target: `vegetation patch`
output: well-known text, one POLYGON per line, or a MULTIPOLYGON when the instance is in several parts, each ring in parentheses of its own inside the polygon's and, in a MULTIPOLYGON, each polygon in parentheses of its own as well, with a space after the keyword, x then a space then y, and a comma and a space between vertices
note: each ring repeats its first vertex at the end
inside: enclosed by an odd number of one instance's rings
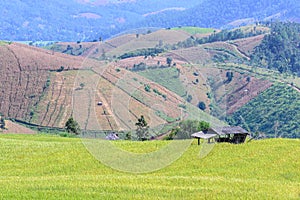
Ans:
POLYGON ((281 84, 275 84, 255 98, 242 107, 227 119, 230 124, 237 125, 242 125, 245 129, 249 128, 253 132, 260 132, 265 133, 269 137, 280 137, 299 138, 300 128, 299 124, 300 114, 300 94, 296 90, 291 87, 281 84))
POLYGON ((183 86, 178 76, 178 72, 177 69, 172 67, 173 68, 161 68, 153 70, 151 69, 144 71, 139 72, 139 74, 161 85, 174 92, 180 96, 184 97, 186 94, 185 88, 183 86))
POLYGON ((177 121, 178 119, 173 118, 169 116, 162 111, 156 111, 155 114, 169 123, 171 123, 177 121))
POLYGON ((204 34, 213 33, 214 31, 215 30, 211 28, 207 28, 191 27, 175 27, 177 28, 172 28, 172 30, 182 30, 188 33, 193 35, 198 34, 204 34))
POLYGON ((122 59, 124 59, 132 57, 143 56, 147 57, 148 56, 155 56, 159 54, 160 53, 164 52, 164 49, 160 48, 147 48, 143 49, 138 49, 134 51, 126 53, 125 53, 117 58, 122 59))
POLYGON ((0 46, 3 45, 9 44, 9 42, 3 41, 0 40, 0 46))

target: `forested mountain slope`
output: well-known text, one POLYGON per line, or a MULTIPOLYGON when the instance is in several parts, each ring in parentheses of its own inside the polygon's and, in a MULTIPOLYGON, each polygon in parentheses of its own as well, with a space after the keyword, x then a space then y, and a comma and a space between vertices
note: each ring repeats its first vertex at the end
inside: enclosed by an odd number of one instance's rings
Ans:
POLYGON ((241 1, 231 0, 226 1, 218 0, 205 0, 197 6, 186 10, 180 13, 171 12, 158 14, 159 15, 150 16, 143 21, 142 25, 167 27, 182 26, 188 26, 211 27, 217 28, 224 27, 232 27, 267 20, 286 20, 286 19, 299 21, 300 17, 299 13, 300 7, 300 0, 260 0, 256 1, 250 0, 241 1))
POLYGON ((255 50, 251 56, 251 60, 253 65, 266 68, 278 70, 281 73, 288 72, 293 73, 300 76, 300 24, 294 23, 271 23, 270 26, 271 30, 270 34, 265 36, 261 44, 255 48, 255 50))
POLYGON ((239 1, 231 0, 227 1, 215 0, 203 0, 199 1, 193 0, 176 1, 170 0, 166 1, 150 0, 128 1, 61 1, 55 0, 47 2, 43 1, 18 0, 12 1, 4 0, 0 2, 0 8, 2 11, 2 16, 0 20, 0 39, 13 41, 18 40, 37 41, 41 40, 46 41, 92 41, 101 38, 105 39, 125 31, 147 27, 156 27, 165 28, 179 26, 197 26, 215 28, 237 27, 238 26, 265 20, 284 20, 299 21, 300 15, 299 0, 261 0, 257 1, 251 0, 239 1))
POLYGON ((58 0, 44 1, 18 0, 14 1, 4 0, 0 2, 0 9, 2 12, 2 16, 0 20, 0 39, 4 40, 17 41, 23 40, 30 41, 37 41, 41 40, 48 41, 87 41, 98 40, 99 37, 108 38, 123 31, 133 28, 131 24, 143 19, 145 15, 150 15, 168 10, 178 10, 178 12, 196 5, 200 2, 192 0, 174 1, 170 0, 166 1, 151 0, 127 1, 84 1, 76 0, 62 1, 58 0))

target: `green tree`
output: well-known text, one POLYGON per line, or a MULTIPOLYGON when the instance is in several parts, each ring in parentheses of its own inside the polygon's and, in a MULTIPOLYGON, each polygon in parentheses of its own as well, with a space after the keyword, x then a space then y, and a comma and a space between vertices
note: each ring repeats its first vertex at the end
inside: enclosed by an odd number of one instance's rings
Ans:
POLYGON ((270 25, 271 29, 270 34, 265 35, 261 43, 256 47, 251 55, 251 63, 255 66, 278 70, 281 73, 294 73, 300 76, 300 69, 299 65, 300 61, 300 50, 299 46, 300 38, 300 25, 296 23, 284 22, 275 22, 270 25))
POLYGON ((198 125, 198 131, 205 131, 209 129, 210 128, 210 124, 209 123, 204 121, 200 121, 198 125))
POLYGON ((5 129, 5 125, 6 126, 4 118, 0 115, 0 129, 5 129))
POLYGON ((230 83, 232 81, 233 77, 233 72, 228 71, 227 73, 226 71, 227 82, 230 83))
POLYGON ((125 136, 125 140, 132 140, 132 135, 130 131, 128 132, 127 132, 125 136))
POLYGON ((151 87, 149 86, 151 85, 145 84, 144 88, 146 92, 151 92, 151 87))
POLYGON ((191 138, 191 134, 198 132, 199 124, 200 123, 196 120, 185 120, 179 123, 179 125, 180 129, 178 130, 176 134, 176 138, 181 139, 187 139, 191 138))
POLYGON ((172 63, 173 59, 171 57, 167 57, 166 60, 168 66, 170 67, 172 63))
POLYGON ((141 115, 141 117, 137 120, 139 121, 135 124, 137 127, 136 132, 138 140, 142 141, 147 140, 147 138, 149 134, 149 127, 143 115, 141 115))
POLYGON ((189 94, 187 97, 187 102, 189 102, 189 104, 192 100, 192 95, 189 94))
MULTIPOLYGON (((209 129, 210 125, 208 122, 195 120, 184 120, 179 123, 179 127, 173 130, 170 136, 174 137, 172 138, 183 139, 187 139, 191 138, 191 134, 192 134, 196 132, 207 130, 209 129)), ((170 139, 169 137, 168 139, 170 139)))
POLYGON ((200 109, 204 111, 206 108, 206 104, 202 101, 198 103, 199 110, 200 109))
POLYGON ((77 121, 74 120, 73 117, 70 117, 67 121, 65 125, 65 130, 66 128, 67 132, 72 133, 78 135, 80 134, 80 127, 77 121))

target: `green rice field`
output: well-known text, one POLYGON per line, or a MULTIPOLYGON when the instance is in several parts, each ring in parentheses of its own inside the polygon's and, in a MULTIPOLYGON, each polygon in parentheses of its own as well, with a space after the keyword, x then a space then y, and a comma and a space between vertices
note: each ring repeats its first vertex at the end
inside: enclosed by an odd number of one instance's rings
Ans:
MULTIPOLYGON (((192 143, 184 154, 172 164, 158 171, 144 174, 135 174, 116 171, 104 165, 93 157, 87 150, 79 138, 65 138, 40 134, 35 135, 0 135, 0 199, 300 199, 300 139, 269 139, 251 142, 239 145, 227 144, 215 144, 211 152, 204 158, 199 158, 199 153, 204 144, 198 146, 196 140, 192 143)), ((122 141, 114 141, 114 145, 127 151, 141 153, 155 151, 168 144, 168 141, 152 141, 144 142, 122 141)))

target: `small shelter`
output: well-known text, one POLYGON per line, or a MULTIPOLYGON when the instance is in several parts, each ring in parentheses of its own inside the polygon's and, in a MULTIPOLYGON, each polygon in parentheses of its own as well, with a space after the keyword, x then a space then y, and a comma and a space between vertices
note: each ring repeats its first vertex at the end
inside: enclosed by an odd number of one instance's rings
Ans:
POLYGON ((204 133, 202 130, 201 132, 197 132, 191 135, 193 138, 197 138, 198 140, 198 145, 200 145, 200 139, 208 139, 208 143, 210 143, 212 138, 214 138, 218 135, 216 134, 212 134, 204 133))
POLYGON ((245 141, 248 134, 249 136, 249 133, 245 130, 242 128, 238 126, 225 126, 227 127, 222 127, 210 128, 206 131, 203 131, 192 134, 191 136, 198 139, 198 146, 200 143, 200 139, 208 139, 209 144, 211 141, 211 139, 213 139, 217 142, 227 142, 237 144, 246 142, 245 141))
POLYGON ((117 133, 111 132, 113 133, 109 133, 106 137, 106 140, 119 140, 119 137, 117 133))

